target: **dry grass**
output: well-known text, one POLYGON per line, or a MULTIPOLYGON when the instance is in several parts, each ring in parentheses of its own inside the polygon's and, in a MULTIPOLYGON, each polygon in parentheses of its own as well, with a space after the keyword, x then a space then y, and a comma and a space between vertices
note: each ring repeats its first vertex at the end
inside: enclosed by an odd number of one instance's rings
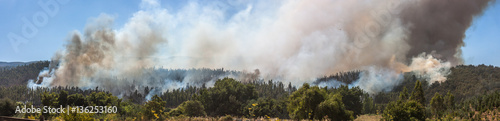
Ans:
POLYGON ((381 121, 379 120, 383 117, 380 115, 371 114, 367 114, 365 115, 361 115, 357 117, 354 121, 381 121))
MULTIPOLYGON (((173 117, 166 120, 173 121, 223 121, 227 119, 228 118, 222 117, 173 117)), ((252 119, 246 118, 232 117, 232 120, 241 121, 287 121, 287 119, 271 118, 270 119, 262 118, 252 119)))
MULTIPOLYGON (((500 110, 499 112, 497 108, 492 109, 494 110, 490 110, 483 112, 480 116, 481 120, 484 120, 497 121, 500 119, 500 110)), ((477 114, 479 114, 479 112, 477 111, 474 112, 477 114)))
MULTIPOLYGON (((224 119, 224 117, 172 117, 166 120, 173 121, 171 120, 178 121, 220 121, 224 119)), ((253 119, 237 117, 233 117, 232 116, 233 120, 242 121, 293 121, 295 120, 288 119, 270 118, 271 119, 261 118, 253 119)), ((381 115, 369 114, 365 115, 362 115, 357 117, 354 121, 381 121, 379 120, 383 117, 381 115)), ((307 120, 302 120, 305 121, 307 120)), ((326 119, 325 121, 327 121, 326 119)))

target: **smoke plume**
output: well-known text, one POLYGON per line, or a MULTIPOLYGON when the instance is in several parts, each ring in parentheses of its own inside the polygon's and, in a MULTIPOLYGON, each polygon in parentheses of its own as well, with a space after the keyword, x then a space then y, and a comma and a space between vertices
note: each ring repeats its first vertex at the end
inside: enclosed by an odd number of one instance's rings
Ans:
MULTIPOLYGON (((160 2, 148 0, 141 3, 141 10, 135 13, 122 28, 112 29, 113 17, 104 14, 90 21, 82 34, 75 32, 71 35, 65 49, 55 56, 52 61, 58 67, 51 66, 46 78, 51 78, 50 86, 64 85, 85 87, 98 86, 112 90, 116 87, 128 87, 124 85, 164 85, 163 89, 171 88, 170 81, 145 69, 157 67, 168 68, 222 68, 250 72, 246 74, 233 74, 225 73, 218 76, 234 76, 238 78, 269 79, 290 82, 296 85, 312 81, 318 77, 351 70, 365 70, 356 84, 369 92, 382 91, 400 82, 402 72, 414 71, 434 82, 446 81, 447 69, 452 66, 462 64, 461 49, 464 45, 465 32, 472 22, 493 0, 456 0, 452 1, 434 0, 386 0, 382 1, 364 0, 301 0, 279 1, 238 1, 224 2, 216 1, 204 3, 198 2, 189 2, 178 10, 163 9, 160 2)), ((182 78, 187 82, 196 83, 196 74, 188 74, 182 78)))

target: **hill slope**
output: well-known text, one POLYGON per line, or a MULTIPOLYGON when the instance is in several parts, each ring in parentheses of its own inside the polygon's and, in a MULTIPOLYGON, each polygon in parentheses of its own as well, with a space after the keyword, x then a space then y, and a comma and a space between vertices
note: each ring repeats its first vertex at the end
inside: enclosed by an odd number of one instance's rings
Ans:
POLYGON ((423 81, 423 85, 428 85, 423 87, 427 103, 429 103, 432 98, 436 92, 440 93, 442 95, 446 94, 448 91, 455 96, 455 101, 461 102, 467 99, 472 98, 479 95, 488 94, 496 91, 500 91, 500 68, 495 66, 477 65, 478 66, 471 65, 459 65, 450 69, 451 73, 447 76, 447 80, 445 82, 439 83, 428 84, 427 80, 418 77, 411 73, 405 73, 404 77, 404 81, 399 85, 393 88, 392 92, 380 93, 382 95, 376 96, 380 99, 375 99, 377 103, 382 103, 388 101, 392 101, 396 100, 399 95, 399 93, 405 86, 409 92, 412 92, 416 81, 417 80, 423 81))
POLYGON ((0 62, 0 68, 5 67, 15 67, 16 66, 29 64, 37 62, 38 61, 32 61, 30 62, 0 62))
MULTIPOLYGON (((0 68, 0 86, 10 86, 21 85, 25 85, 27 84, 27 80, 32 79, 36 79, 38 75, 42 69, 49 66, 49 61, 40 61, 36 62, 28 62, 31 64, 19 65, 14 66, 16 67, 4 68, 0 68)), ((5 65, 10 65, 21 64, 16 62, 17 63, 2 63, 5 65)))

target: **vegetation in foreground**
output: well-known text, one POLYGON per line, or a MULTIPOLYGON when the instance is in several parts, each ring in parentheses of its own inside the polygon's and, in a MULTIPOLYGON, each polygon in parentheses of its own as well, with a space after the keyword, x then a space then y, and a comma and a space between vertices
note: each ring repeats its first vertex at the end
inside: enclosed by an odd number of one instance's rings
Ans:
MULTIPOLYGON (((190 86, 165 92, 152 96, 150 100, 143 100, 151 88, 145 87, 142 95, 137 91, 119 98, 104 90, 94 89, 82 89, 75 87, 62 87, 30 89, 23 85, 6 85, 0 86, 0 115, 36 119, 42 118, 54 120, 92 120, 96 119, 115 120, 203 120, 208 119, 223 120, 246 119, 319 119, 342 120, 362 120, 368 117, 373 117, 385 120, 499 120, 500 92, 500 71, 498 67, 479 65, 481 66, 459 66, 452 68, 452 73, 448 76, 448 80, 442 83, 436 83, 429 85, 425 80, 409 73, 404 75, 404 81, 390 91, 376 94, 369 94, 358 87, 341 86, 333 88, 313 86, 306 83, 297 89, 290 84, 286 86, 282 82, 262 81, 241 82, 230 78, 218 79, 213 87, 198 87, 190 86), (32 105, 36 107, 65 105, 76 106, 117 106, 117 114, 83 114, 79 113, 61 114, 18 114, 14 113, 16 106, 32 105)), ((39 69, 47 62, 41 62, 2 70, 0 74, 7 72, 20 76, 1 77, 0 81, 15 80, 10 78, 24 77, 23 74, 34 75, 30 73, 21 73, 23 69, 39 69)), ((345 77, 357 77, 348 75, 345 77)))

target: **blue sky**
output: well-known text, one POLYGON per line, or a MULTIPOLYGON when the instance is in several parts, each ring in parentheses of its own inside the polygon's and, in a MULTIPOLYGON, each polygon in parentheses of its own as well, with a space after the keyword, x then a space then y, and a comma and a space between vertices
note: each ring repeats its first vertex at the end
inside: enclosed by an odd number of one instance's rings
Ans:
MULTIPOLYGON (((17 45, 12 45, 8 38, 8 33, 13 33, 20 36, 23 36, 21 28, 27 23, 24 20, 32 21, 34 16, 40 15, 44 10, 36 1, 4 0, 0 0, 0 22, 0 61, 24 61, 49 60, 58 50, 62 50, 69 34, 75 30, 81 31, 89 19, 98 16, 102 13, 106 13, 115 17, 115 28, 119 28, 136 12, 140 9, 141 0, 131 0, 127 1, 117 0, 111 0, 99 1, 95 0, 83 1, 71 0, 64 4, 58 3, 57 5, 59 9, 54 16, 47 15, 47 23, 39 24, 40 26, 33 25, 38 31, 31 37, 26 37, 27 41, 17 45)), ((500 34, 500 2, 497 2, 488 8, 483 15, 477 18, 466 33, 467 37, 465 39, 466 45, 463 49, 463 56, 467 64, 482 64, 500 66, 500 38, 498 34, 500 34)), ((169 1, 162 1, 161 6, 166 8, 174 12, 187 2, 184 0, 171 0, 169 1)), ((43 1, 53 1, 51 0, 40 0, 43 1)))
POLYGON ((473 24, 466 33, 465 43, 465 47, 462 48, 463 53, 463 57, 466 64, 473 64, 475 65, 480 64, 500 66, 500 2, 496 2, 496 3, 488 8, 483 15, 477 18, 476 19, 473 24))

